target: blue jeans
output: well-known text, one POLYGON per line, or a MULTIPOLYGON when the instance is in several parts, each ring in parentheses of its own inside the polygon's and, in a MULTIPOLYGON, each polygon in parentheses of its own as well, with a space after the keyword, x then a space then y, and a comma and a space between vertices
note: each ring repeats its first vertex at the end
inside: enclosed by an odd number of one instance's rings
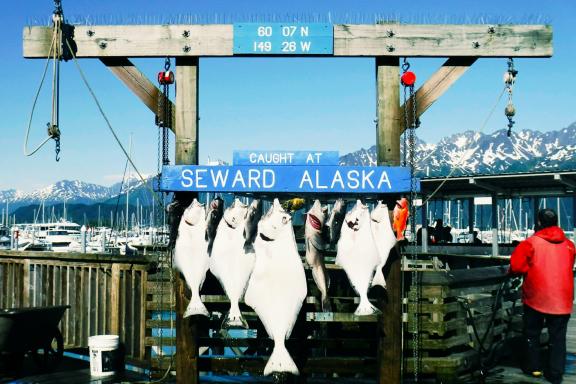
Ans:
POLYGON ((564 374, 566 355, 566 342, 567 324, 571 315, 559 315, 547 314, 537 311, 524 304, 523 323, 523 331, 527 346, 527 354, 524 366, 524 372, 541 371, 546 367, 542 366, 540 355, 540 335, 544 326, 548 327, 549 340, 548 344, 549 356, 547 369, 544 369, 546 378, 553 383, 560 383, 564 374))

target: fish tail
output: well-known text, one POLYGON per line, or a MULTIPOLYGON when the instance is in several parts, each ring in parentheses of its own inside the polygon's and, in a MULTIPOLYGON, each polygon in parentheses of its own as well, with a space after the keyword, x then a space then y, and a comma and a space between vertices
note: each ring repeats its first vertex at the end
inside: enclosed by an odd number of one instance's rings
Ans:
POLYGON ((209 312, 205 306, 202 302, 200 297, 199 294, 193 295, 195 294, 193 294, 191 299, 185 312, 183 316, 184 318, 195 315, 202 315, 208 317, 210 316, 209 312))
POLYGON ((222 323, 222 328, 241 328, 248 329, 248 324, 244 317, 243 317, 241 312, 237 303, 232 303, 229 312, 224 320, 223 325, 222 323))
POLYGON ((361 296, 359 305, 354 313, 354 315, 359 316, 364 316, 376 314, 380 314, 381 312, 380 310, 370 303, 367 296, 361 296))
POLYGON ((385 289, 386 289, 386 283, 382 270, 379 265, 377 269, 371 284, 371 287, 380 286, 385 289))
POLYGON ((269 375, 275 372, 288 372, 294 375, 299 375, 299 371, 296 365, 285 346, 284 340, 279 340, 275 345, 271 355, 265 367, 264 372, 265 376, 269 375))

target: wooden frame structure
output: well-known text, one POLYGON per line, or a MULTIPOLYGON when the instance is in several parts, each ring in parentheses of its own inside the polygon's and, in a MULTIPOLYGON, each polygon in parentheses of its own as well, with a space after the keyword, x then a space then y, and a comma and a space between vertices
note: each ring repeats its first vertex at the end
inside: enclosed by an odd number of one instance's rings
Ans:
MULTIPOLYGON (((377 82, 377 148, 379 165, 400 165, 400 137, 405 128, 399 94, 400 57, 444 57, 449 59, 416 91, 417 117, 429 107, 480 57, 550 57, 552 53, 552 27, 547 25, 419 25, 390 23, 369 25, 334 25, 333 54, 325 57, 374 57, 377 82)), ((178 86, 174 111, 175 121, 173 128, 176 138, 176 164, 198 164, 198 70, 200 57, 233 57, 233 25, 102 25, 98 26, 70 26, 76 58, 98 58, 144 102, 155 114, 162 94, 127 58, 134 57, 176 57, 176 79, 178 86)), ((400 259, 392 261, 387 279, 388 287, 380 329, 383 334, 379 348, 379 383, 400 383, 402 372, 401 285, 400 259)), ((177 382, 182 383, 198 383, 198 351, 194 349, 195 325, 191 320, 180 318, 181 311, 177 312, 177 382)), ((53 31, 51 27, 25 27, 23 33, 23 55, 27 58, 47 58, 49 54, 53 31)), ((185 307, 184 285, 180 279, 177 285, 177 311, 185 307)))

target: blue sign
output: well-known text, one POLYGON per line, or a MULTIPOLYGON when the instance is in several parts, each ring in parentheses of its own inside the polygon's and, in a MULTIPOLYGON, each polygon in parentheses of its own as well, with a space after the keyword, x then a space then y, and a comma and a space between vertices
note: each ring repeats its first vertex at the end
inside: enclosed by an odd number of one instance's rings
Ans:
POLYGON ((339 165, 339 151, 290 151, 278 150, 272 151, 268 150, 264 151, 256 150, 235 150, 233 153, 233 165, 251 166, 256 165, 339 165))
POLYGON ((332 24, 318 23, 303 24, 297 23, 234 23, 233 54, 279 55, 328 55, 333 54, 333 28, 332 24))
MULTIPOLYGON (((410 169, 405 167, 310 166, 209 166, 177 165, 163 167, 161 183, 161 189, 165 191, 229 192, 280 192, 303 193, 401 193, 410 191, 410 169)), ((419 180, 416 189, 420 189, 419 180)))

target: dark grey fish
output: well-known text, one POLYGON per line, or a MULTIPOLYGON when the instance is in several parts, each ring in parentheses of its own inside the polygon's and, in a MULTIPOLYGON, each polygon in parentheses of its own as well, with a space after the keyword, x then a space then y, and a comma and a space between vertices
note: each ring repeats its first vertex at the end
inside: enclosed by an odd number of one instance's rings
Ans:
POLYGON ((333 248, 337 243, 340 236, 341 229, 344 219, 346 212, 346 207, 345 203, 343 199, 337 199, 333 207, 328 220, 327 219, 326 225, 330 247, 333 248))
POLYGON ((245 225, 244 233, 245 241, 244 248, 246 252, 253 252, 253 244, 257 235, 258 223, 262 217, 263 211, 262 203, 260 199, 253 200, 248 209, 245 225))
POLYGON ((323 252, 325 248, 325 242, 322 235, 326 217, 327 209, 321 206, 320 200, 315 200, 313 207, 307 212, 305 228, 306 260, 311 269, 313 278, 321 294, 321 303, 323 311, 331 311, 328 295, 329 278, 324 263, 324 256, 323 252))
POLYGON ((206 228, 206 239, 208 242, 208 254, 211 254, 213 243, 216 236, 217 229, 219 223, 222 218, 224 210, 224 201, 220 197, 216 197, 216 198, 212 200, 209 206, 206 218, 207 225, 206 228))

